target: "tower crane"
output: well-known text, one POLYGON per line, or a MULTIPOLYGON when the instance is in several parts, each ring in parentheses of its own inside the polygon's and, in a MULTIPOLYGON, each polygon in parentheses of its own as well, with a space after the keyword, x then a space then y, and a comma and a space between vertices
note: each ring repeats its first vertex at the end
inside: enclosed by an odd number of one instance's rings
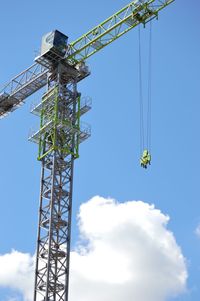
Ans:
POLYGON ((36 261, 34 291, 34 301, 68 301, 71 225, 74 160, 79 157, 79 145, 90 136, 90 127, 80 123, 80 117, 91 109, 91 100, 81 101, 81 94, 77 89, 77 84, 88 76, 90 72, 85 62, 88 58, 106 46, 138 25, 147 23, 158 16, 158 12, 175 0, 136 0, 131 2, 119 11, 72 43, 68 43, 68 37, 56 29, 42 37, 41 54, 35 58, 35 63, 15 77, 0 91, 0 118, 4 117, 19 107, 31 95, 46 85, 46 90, 42 97, 41 101, 31 112, 40 117, 40 126, 39 130, 31 134, 29 139, 39 145, 38 159, 41 163, 40 197, 36 261))

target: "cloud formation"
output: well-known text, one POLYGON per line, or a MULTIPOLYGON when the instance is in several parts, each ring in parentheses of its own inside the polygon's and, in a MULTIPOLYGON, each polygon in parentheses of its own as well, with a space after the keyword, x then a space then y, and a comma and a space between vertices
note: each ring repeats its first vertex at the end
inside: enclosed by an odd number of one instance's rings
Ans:
MULTIPOLYGON (((6 287, 19 291, 23 295, 24 301, 28 301, 32 300, 33 294, 33 280, 34 262, 34 258, 29 254, 22 253, 14 250, 12 252, 4 255, 0 255, 0 285, 6 287)), ((17 301, 17 297, 10 297, 9 300, 13 300, 17 301)))
MULTIPOLYGON (((75 249, 71 254, 70 297, 70 301, 128 301, 132 300, 149 301, 163 301, 171 296, 175 296, 185 291, 186 287, 187 273, 185 261, 180 248, 177 244, 173 235, 167 228, 169 217, 163 214, 152 205, 139 201, 132 201, 124 203, 119 203, 112 199, 107 199, 97 196, 87 202, 81 205, 78 217, 78 223, 80 234, 80 238, 75 249)), ((24 294, 24 301, 32 301, 33 267, 33 257, 27 254, 23 254, 13 250, 12 253, 0 256, 0 267, 5 266, 0 272, 0 285, 8 286, 17 289, 24 294)))
POLYGON ((84 204, 80 207, 79 218, 79 229, 82 238, 76 251, 72 253, 71 267, 72 271, 71 276, 71 300, 75 300, 90 301, 94 300, 98 301, 102 300, 107 301, 135 300, 146 301, 164 301, 167 297, 177 295, 185 290, 187 275, 185 261, 180 248, 177 244, 173 235, 166 227, 170 217, 163 214, 152 205, 139 201, 134 201, 123 203, 119 203, 112 199, 106 199, 96 196, 88 202, 84 204))

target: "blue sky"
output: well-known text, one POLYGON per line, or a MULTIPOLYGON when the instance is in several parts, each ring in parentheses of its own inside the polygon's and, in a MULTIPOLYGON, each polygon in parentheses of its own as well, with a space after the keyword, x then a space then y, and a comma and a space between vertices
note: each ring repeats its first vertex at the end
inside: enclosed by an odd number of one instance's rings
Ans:
MULTIPOLYGON (((80 158, 75 164, 73 222, 73 242, 76 242, 77 232, 75 219, 79 205, 95 195, 115 198, 121 202, 132 200, 141 200, 152 203, 164 213, 170 216, 169 228, 174 234, 187 260, 189 276, 187 293, 175 299, 181 301, 194 301, 200 298, 200 262, 199 258, 200 242, 194 231, 200 222, 200 204, 199 177, 200 163, 198 154, 200 146, 199 132, 200 88, 200 21, 199 17, 200 9, 200 1, 177 0, 160 13, 159 20, 153 22, 153 43, 152 47, 153 59, 152 88, 152 165, 147 171, 139 167, 139 126, 138 59, 138 28, 133 30, 89 59, 88 63, 92 74, 78 86, 83 96, 92 96, 93 104, 92 111, 82 119, 92 125, 92 137, 80 147, 80 158)), ((37 161, 37 146, 27 141, 29 130, 32 126, 37 127, 39 121, 29 113, 31 103, 39 100, 39 95, 34 95, 27 100, 25 105, 8 117, 2 120, 0 126, 1 147, 0 166, 1 200, 0 223, 0 254, 8 253, 13 248, 23 252, 34 253, 36 239, 40 170, 40 165, 37 161)), ((76 1, 38 1, 20 1, 5 1, 1 2, 0 19, 1 52, 0 61, 0 86, 32 64, 35 51, 39 49, 42 35, 55 28, 67 34, 71 42, 128 3, 128 0, 76 1)), ((142 31, 143 49, 147 48, 148 29, 142 31)), ((4 300, 7 292, 0 288, 0 299, 4 300)))

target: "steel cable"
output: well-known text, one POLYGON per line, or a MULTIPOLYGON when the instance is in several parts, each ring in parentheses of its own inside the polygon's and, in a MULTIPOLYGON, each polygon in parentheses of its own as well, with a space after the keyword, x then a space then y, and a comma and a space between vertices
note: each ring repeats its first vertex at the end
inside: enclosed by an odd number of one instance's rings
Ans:
POLYGON ((152 85, 152 23, 150 20, 149 38, 149 49, 148 74, 148 99, 147 116, 147 148, 151 153, 151 108, 152 104, 151 103, 152 85))
POLYGON ((144 124, 143 107, 143 92, 142 75, 142 64, 141 45, 141 41, 140 26, 138 27, 138 31, 139 49, 139 96, 140 114, 140 152, 142 153, 144 149, 144 124))

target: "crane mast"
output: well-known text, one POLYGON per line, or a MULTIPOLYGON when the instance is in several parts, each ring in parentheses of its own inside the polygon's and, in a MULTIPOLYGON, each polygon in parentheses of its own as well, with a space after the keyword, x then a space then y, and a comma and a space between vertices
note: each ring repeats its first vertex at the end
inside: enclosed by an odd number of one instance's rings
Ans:
MULTIPOLYGON (((31 135, 30 140, 39 144, 39 150, 38 159, 42 162, 39 215, 36 264, 35 278, 34 301, 39 300, 57 301, 59 300, 66 301, 68 297, 69 266, 71 223, 72 201, 73 173, 74 161, 78 156, 79 144, 90 136, 90 128, 85 126, 83 129, 80 123, 80 116, 85 113, 90 109, 90 105, 86 102, 82 104, 80 100, 81 95, 77 90, 77 84, 80 74, 77 70, 59 63, 53 73, 53 77, 49 73, 47 88, 47 92, 43 95, 41 103, 36 106, 31 112, 40 116, 40 129, 31 135)), ((81 76, 85 77, 89 74, 86 72, 81 76)))
POLYGON ((42 42, 41 54, 35 59, 35 63, 30 67, 12 79, 0 92, 0 119, 12 112, 22 104, 26 98, 46 85, 46 91, 43 95, 40 103, 33 108, 32 113, 40 117, 40 127, 38 131, 31 133, 29 139, 39 145, 38 159, 41 163, 40 198, 36 258, 34 293, 34 301, 68 301, 71 224, 73 182, 74 160, 79 157, 79 144, 91 136, 90 126, 81 122, 80 117, 91 109, 91 99, 83 100, 77 88, 77 83, 91 74, 85 64, 85 60, 139 24, 145 24, 157 17, 159 11, 175 0, 142 0, 131 2, 125 7, 78 39, 68 45, 68 37, 56 30, 44 36, 42 42))

